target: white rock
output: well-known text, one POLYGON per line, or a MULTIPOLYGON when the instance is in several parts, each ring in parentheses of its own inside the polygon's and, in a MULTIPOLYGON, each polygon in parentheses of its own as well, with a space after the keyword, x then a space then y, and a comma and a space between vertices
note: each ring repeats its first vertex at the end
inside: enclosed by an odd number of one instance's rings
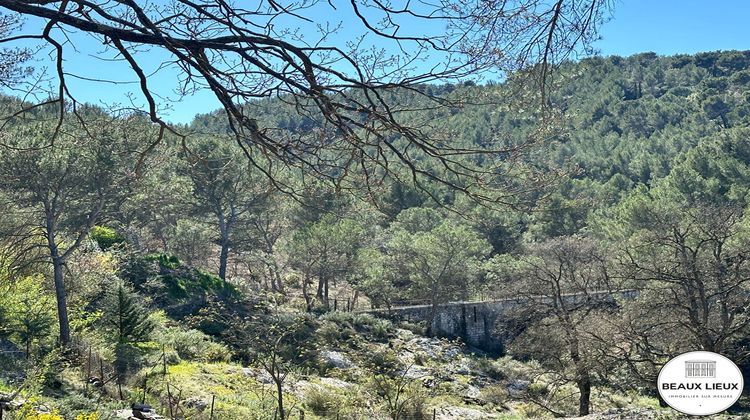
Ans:
POLYGON ((465 397, 474 399, 479 398, 481 393, 479 388, 475 386, 471 385, 469 385, 466 390, 464 394, 465 397))
POLYGON ((530 382, 525 380, 513 380, 507 385, 507 389, 510 396, 515 398, 517 397, 521 397, 524 392, 529 388, 530 382))
POLYGON ((350 368, 354 366, 352 362, 343 354, 336 351, 326 350, 321 353, 321 356, 324 362, 336 368, 345 369, 350 368))
POLYGON ((435 413, 435 418, 444 420, 453 419, 464 419, 475 420, 497 418, 497 415, 468 407, 460 407, 450 406, 448 407, 442 407, 437 409, 435 413))
POLYGON ((269 384, 273 383, 273 379, 267 371, 263 369, 255 369, 248 367, 243 367, 242 370, 243 374, 252 377, 259 382, 263 384, 269 384))
POLYGON ((431 375, 432 373, 430 369, 424 366, 418 365, 410 365, 403 374, 405 378, 412 379, 419 379, 431 375))
POLYGON ((415 335, 412 331, 404 329, 396 329, 396 336, 400 339, 405 340, 409 340, 414 339, 415 335))
POLYGON ((355 384, 345 381, 341 380, 337 378, 325 377, 321 377, 320 380, 321 384, 332 387, 337 388, 341 388, 341 389, 353 387, 355 384))
POLYGON ((132 410, 130 409, 121 409, 119 410, 115 410, 113 414, 114 414, 115 418, 123 419, 127 419, 131 418, 132 414, 132 410))

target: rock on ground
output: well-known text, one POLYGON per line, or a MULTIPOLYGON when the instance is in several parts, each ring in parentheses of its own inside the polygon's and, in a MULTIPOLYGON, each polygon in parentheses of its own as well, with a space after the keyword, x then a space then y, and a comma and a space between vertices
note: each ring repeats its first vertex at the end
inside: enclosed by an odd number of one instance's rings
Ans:
POLYGON ((432 373, 430 369, 424 366, 418 365, 412 365, 407 367, 406 371, 402 373, 404 377, 410 379, 420 379, 432 375, 432 373))
POLYGON ((435 415, 435 419, 442 420, 457 419, 476 420, 497 418, 497 415, 480 410, 466 407, 447 406, 449 407, 441 407, 436 409, 435 415))
POLYGON ((331 366, 337 368, 341 369, 345 369, 352 368, 354 365, 345 355, 339 352, 330 350, 326 350, 321 353, 321 357, 322 361, 331 366))
POLYGON ((328 377, 321 377, 319 379, 322 385, 329 386, 335 388, 344 389, 353 387, 355 384, 336 378, 328 377))

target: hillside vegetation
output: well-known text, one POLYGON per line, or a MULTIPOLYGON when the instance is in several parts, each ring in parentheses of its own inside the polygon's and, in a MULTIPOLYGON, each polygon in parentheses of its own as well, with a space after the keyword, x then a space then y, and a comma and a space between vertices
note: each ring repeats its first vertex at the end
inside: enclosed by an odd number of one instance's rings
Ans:
MULTIPOLYGON (((138 402, 150 403, 162 416, 186 418, 534 418, 590 415, 605 418, 678 418, 672 410, 660 408, 654 382, 659 369, 672 355, 700 349, 723 353, 748 371, 750 230, 750 52, 730 51, 666 57, 648 53, 627 57, 596 57, 561 65, 548 108, 538 109, 526 101, 506 101, 513 84, 418 86, 440 96, 470 92, 478 103, 431 111, 418 106, 397 116, 414 124, 426 121, 455 147, 499 151, 460 157, 491 170, 507 196, 479 202, 439 182, 416 184, 399 172, 340 174, 321 166, 331 183, 284 165, 258 166, 234 143, 219 112, 200 115, 182 130, 191 133, 185 140, 169 135, 146 154, 137 152, 153 140, 156 128, 139 114, 111 115, 94 106, 78 110, 85 120, 67 119, 53 144, 56 111, 41 107, 7 122, 0 155, 0 401, 10 418, 106 419, 138 402), (366 311, 420 303, 436 309, 444 302, 510 297, 527 302, 514 323, 503 357, 492 357, 462 343, 430 336, 431 320, 416 324, 375 317, 366 311), (637 298, 607 304, 588 296, 626 290, 637 290, 637 298), (584 296, 577 305, 530 304, 540 294, 557 303, 568 292, 584 296), (549 126, 539 128, 542 113, 556 110, 549 126)), ((261 125, 301 142, 322 122, 301 115, 279 98, 247 103, 261 125)), ((420 97, 404 90, 389 91, 406 108, 420 97)), ((414 151, 426 172, 442 173, 441 165, 414 151)), ((10 115, 21 101, 4 97, 2 115, 10 115)), ((743 399, 729 414, 743 414, 743 399)))

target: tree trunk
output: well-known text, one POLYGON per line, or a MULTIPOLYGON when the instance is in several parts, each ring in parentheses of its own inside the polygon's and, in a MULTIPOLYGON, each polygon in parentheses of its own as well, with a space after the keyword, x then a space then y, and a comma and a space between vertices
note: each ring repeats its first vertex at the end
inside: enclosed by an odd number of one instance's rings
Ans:
POLYGON ((277 397, 278 411, 280 415, 279 419, 283 420, 286 418, 285 413, 283 397, 283 380, 279 365, 276 361, 276 357, 274 354, 272 365, 272 371, 271 373, 277 389, 277 397))
POLYGON ((355 308, 356 307, 359 295, 359 290, 355 290, 354 293, 351 303, 350 307, 348 309, 349 311, 353 311, 355 308))
POLYGON ((67 307, 67 297, 64 283, 63 272, 63 262, 57 254, 57 249, 55 248, 51 250, 53 266, 55 292, 56 296, 60 335, 60 345, 65 348, 70 342, 70 330, 67 307))
POLYGON ((272 273, 272 277, 275 281, 276 286, 275 287, 276 291, 282 294, 284 294, 284 287, 283 283, 278 266, 275 262, 273 262, 271 267, 272 273))
POLYGON ((165 254, 169 254, 169 248, 168 239, 166 235, 160 230, 158 234, 159 241, 161 242, 162 251, 161 252, 165 254))
POLYGON ((578 380, 578 388, 580 393, 579 402, 579 416, 587 416, 590 412, 591 379, 588 372, 580 372, 578 380))
POLYGON ((306 303, 306 310, 307 312, 311 312, 312 308, 312 304, 311 299, 309 295, 308 290, 309 277, 306 274, 302 281, 302 291, 304 299, 306 303))
POLYGON ((226 280, 227 262, 228 262, 229 246, 227 238, 221 238, 221 249, 219 261, 219 276, 222 280, 226 280))
POLYGON ((585 366, 580 354, 579 343, 574 331, 573 327, 567 327, 570 343, 570 354, 576 370, 576 383, 580 393, 579 402, 579 416, 584 416, 589 414, 590 410, 591 378, 587 367, 585 366))
POLYGON ((720 114, 720 118, 722 123, 722 126, 724 129, 728 129, 729 127, 729 123, 727 119, 725 114, 721 113, 723 114, 720 114))
POLYGON ((221 248, 219 262, 219 276, 222 280, 226 280, 226 275, 230 242, 230 231, 234 222, 234 215, 230 216, 229 220, 227 220, 222 212, 217 210, 216 213, 218 219, 220 238, 220 246, 221 248))
POLYGON ((283 398, 283 391, 282 382, 280 381, 276 381, 278 404, 278 406, 280 415, 280 419, 282 419, 282 420, 286 418, 285 414, 283 398))
POLYGON ((320 300, 322 301, 323 299, 324 281, 323 276, 319 276, 318 280, 318 284, 316 293, 316 297, 320 300))
POLYGON ((54 213, 49 206, 45 205, 46 215, 46 234, 47 244, 53 266, 53 277, 56 299, 59 325, 60 343, 61 347, 66 347, 70 342, 70 330, 67 306, 67 297, 63 275, 64 261, 59 252, 56 241, 54 213))
POLYGON ((437 301, 433 299, 431 303, 430 315, 427 321, 427 326, 426 335, 428 336, 432 336, 434 332, 433 326, 435 318, 436 318, 437 310, 437 301))

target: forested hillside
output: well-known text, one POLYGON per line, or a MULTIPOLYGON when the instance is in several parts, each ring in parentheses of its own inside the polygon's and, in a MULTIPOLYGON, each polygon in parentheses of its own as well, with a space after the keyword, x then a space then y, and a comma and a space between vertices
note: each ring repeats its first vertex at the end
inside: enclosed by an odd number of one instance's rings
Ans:
MULTIPOLYGON (((418 86, 438 97, 476 97, 476 102, 431 110, 409 89, 390 90, 402 110, 396 118, 434 134, 457 151, 453 169, 470 161, 493 176, 455 189, 456 176, 425 150, 414 150, 398 136, 389 139, 394 153, 411 153, 421 179, 402 169, 366 169, 329 163, 362 157, 341 155, 332 150, 304 169, 253 152, 252 144, 238 144, 221 113, 208 110, 182 129, 184 137, 171 133, 147 148, 160 128, 136 112, 113 115, 91 105, 59 125, 55 110, 42 107, 3 121, 0 173, 0 361, 0 395, 19 417, 47 410, 50 418, 106 418, 115 409, 146 400, 164 415, 191 418, 312 418, 430 418, 434 415, 513 418, 585 415, 613 409, 659 411, 654 379, 664 362, 678 353, 702 349, 724 354, 748 370, 750 250, 750 50, 663 57, 647 52, 629 57, 598 57, 564 63, 551 81, 555 86, 542 109, 531 100, 510 100, 515 77, 503 83, 418 86), (439 305, 449 301, 516 298, 523 303, 512 330, 495 332, 509 339, 502 358, 429 336, 439 305), (362 312, 410 304, 431 305, 431 316, 423 324, 402 323, 362 312), (569 293, 584 297, 574 305, 531 304, 541 295, 556 303, 569 293), (621 291, 635 291, 635 298, 621 299, 621 291), (618 297, 604 301, 595 297, 603 293, 618 297), (460 154, 460 150, 485 150, 479 154, 460 154)), ((283 97, 245 104, 261 126, 303 149, 324 121, 302 114, 283 97)), ((11 115, 21 100, 4 97, 2 115, 11 115)))

